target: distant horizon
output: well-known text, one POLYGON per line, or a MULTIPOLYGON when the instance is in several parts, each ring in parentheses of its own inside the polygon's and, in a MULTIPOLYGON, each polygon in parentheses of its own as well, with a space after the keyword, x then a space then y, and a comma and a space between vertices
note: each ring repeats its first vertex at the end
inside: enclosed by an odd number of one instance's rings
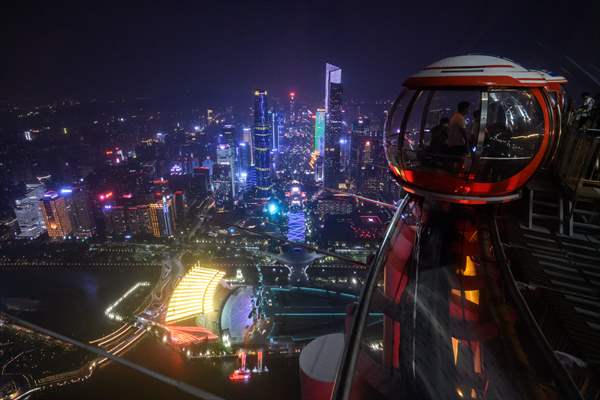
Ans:
POLYGON ((5 100, 34 99, 171 96, 201 93, 204 99, 215 104, 245 104, 235 99, 259 86, 279 94, 294 90, 311 101, 322 97, 326 62, 342 67, 346 97, 371 99, 394 98, 399 92, 404 79, 424 66, 445 57, 470 53, 491 54, 511 59, 527 67, 547 70, 568 77, 573 94, 600 91, 600 53, 594 51, 599 38, 595 28, 600 10, 599 2, 573 2, 549 7, 508 0, 501 9, 490 12, 489 5, 478 1, 462 4, 430 3, 411 3, 398 6, 324 3, 276 4, 266 1, 204 5, 193 3, 167 9, 157 4, 146 4, 142 9, 127 6, 99 7, 74 3, 58 7, 51 4, 19 4, 5 12, 5 34, 0 38, 3 60, 0 82, 5 100))

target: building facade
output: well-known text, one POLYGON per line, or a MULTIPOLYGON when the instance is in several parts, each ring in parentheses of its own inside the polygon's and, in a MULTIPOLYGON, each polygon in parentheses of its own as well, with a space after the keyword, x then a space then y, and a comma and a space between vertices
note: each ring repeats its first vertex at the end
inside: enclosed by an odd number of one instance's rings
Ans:
POLYGON ((254 160, 256 172, 256 192, 255 199, 259 201, 267 201, 271 196, 272 185, 271 176, 271 142, 270 122, 268 118, 267 91, 263 90, 256 90, 254 102, 254 125, 253 129, 254 151, 254 160))
POLYGON ((14 210, 19 227, 20 232, 16 237, 20 239, 35 239, 44 233, 46 229, 41 209, 38 202, 44 197, 45 188, 43 184, 27 184, 25 196, 16 200, 14 210))
POLYGON ((338 188, 339 183, 343 180, 343 169, 341 157, 341 145, 343 130, 343 97, 342 74, 341 68, 331 64, 326 64, 325 99, 326 122, 325 137, 324 162, 324 175, 323 179, 325 187, 334 188, 338 188))
POLYGON ((40 203, 41 210, 49 237, 53 239, 64 239, 72 233, 72 227, 70 218, 67 210, 67 206, 64 198, 55 192, 46 192, 40 203))

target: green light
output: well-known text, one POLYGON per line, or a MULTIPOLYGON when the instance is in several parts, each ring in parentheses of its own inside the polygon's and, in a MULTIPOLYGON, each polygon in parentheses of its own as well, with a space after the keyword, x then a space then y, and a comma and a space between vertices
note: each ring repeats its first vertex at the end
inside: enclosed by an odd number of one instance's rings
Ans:
POLYGON ((323 154, 324 141, 325 127, 325 109, 317 109, 316 112, 315 126, 314 139, 314 151, 318 151, 321 154, 323 154))

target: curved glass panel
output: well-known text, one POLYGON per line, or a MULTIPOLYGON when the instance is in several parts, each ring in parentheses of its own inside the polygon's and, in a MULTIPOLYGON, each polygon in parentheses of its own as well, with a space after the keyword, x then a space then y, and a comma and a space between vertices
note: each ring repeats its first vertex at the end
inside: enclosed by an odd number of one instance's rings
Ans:
MULTIPOLYGON (((401 170, 428 174, 442 179, 446 177, 459 178, 464 181, 483 182, 497 182, 510 178, 526 167, 539 151, 546 129, 542 105, 531 89, 521 89, 491 90, 483 92, 479 89, 443 89, 408 91, 400 98, 392 112, 386 132, 387 138, 387 152, 389 161, 401 170)), ((416 175, 411 175, 409 182, 424 186, 430 184, 424 179, 417 183, 412 181, 416 175)), ((439 183, 429 190, 454 190, 450 188, 441 189, 439 183)))
POLYGON ((399 157, 401 167, 406 170, 415 170, 453 176, 466 177, 472 163, 473 149, 479 130, 481 91, 477 90, 424 90, 403 98, 400 107, 392 111, 391 123, 387 133, 392 137, 396 135, 400 136, 398 140, 402 142, 402 148, 399 157))
POLYGON ((545 129, 544 115, 540 104, 530 90, 526 89, 490 90, 487 105, 487 121, 481 145, 481 154, 478 165, 477 180, 489 182, 494 182, 509 178, 517 173, 525 167, 537 153, 542 142, 545 129))
POLYGON ((384 314, 382 319, 366 318, 361 336, 357 338, 360 348, 353 374, 350 399, 504 399, 559 398, 558 389, 540 350, 511 297, 502 277, 502 270, 490 253, 492 247, 485 226, 474 224, 477 219, 472 210, 458 206, 449 212, 425 210, 413 203, 396 227, 377 277, 368 309, 368 316, 384 314))
POLYGON ((399 155, 400 157, 399 147, 402 142, 400 133, 403 119, 407 109, 410 105, 415 94, 415 90, 405 90, 398 98, 390 111, 390 118, 386 121, 385 138, 385 148, 388 161, 395 166, 399 166, 400 164, 399 155))

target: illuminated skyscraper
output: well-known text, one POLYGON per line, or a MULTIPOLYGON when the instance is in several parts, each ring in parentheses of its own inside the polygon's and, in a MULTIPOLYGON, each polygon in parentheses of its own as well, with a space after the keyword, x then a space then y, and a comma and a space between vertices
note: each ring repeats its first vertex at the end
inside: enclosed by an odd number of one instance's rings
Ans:
POLYGON ((326 64, 325 100, 326 120, 324 162, 324 181, 325 187, 337 188, 342 179, 341 147, 342 135, 343 101, 342 69, 332 64, 326 64))
POLYGON ((289 94, 289 103, 288 118, 290 123, 292 124, 296 122, 296 112, 295 101, 296 93, 292 90, 289 94))
POLYGON ((55 239, 61 239, 71 234, 72 230, 71 222, 67 210, 65 199, 55 192, 47 192, 41 200, 40 205, 49 237, 55 239))
POLYGON ((324 151, 325 143, 324 141, 325 137, 326 115, 326 110, 321 108, 316 109, 313 151, 316 155, 317 160, 315 164, 315 182, 323 182, 323 167, 324 151))
POLYGON ((34 239, 40 236, 45 230, 44 220, 39 203, 43 196, 45 191, 45 188, 43 184, 27 184, 25 196, 15 201, 15 206, 14 210, 20 230, 20 232, 17 238, 24 239, 34 239))
POLYGON ((284 114, 279 111, 275 111, 271 113, 272 122, 271 120, 272 132, 272 147, 273 151, 278 151, 280 144, 280 139, 284 133, 285 125, 284 114))
POLYGON ((272 184, 271 179, 271 159, 270 155, 271 147, 270 140, 271 142, 270 121, 268 120, 267 103, 267 94, 266 90, 255 90, 253 139, 254 139, 254 159, 256 170, 257 181, 256 186, 256 200, 265 201, 269 199, 271 195, 272 184))
POLYGON ((175 210, 173 198, 172 196, 163 196, 160 202, 149 204, 150 214, 150 225, 149 230, 152 235, 156 237, 169 237, 174 235, 175 231, 175 210))

